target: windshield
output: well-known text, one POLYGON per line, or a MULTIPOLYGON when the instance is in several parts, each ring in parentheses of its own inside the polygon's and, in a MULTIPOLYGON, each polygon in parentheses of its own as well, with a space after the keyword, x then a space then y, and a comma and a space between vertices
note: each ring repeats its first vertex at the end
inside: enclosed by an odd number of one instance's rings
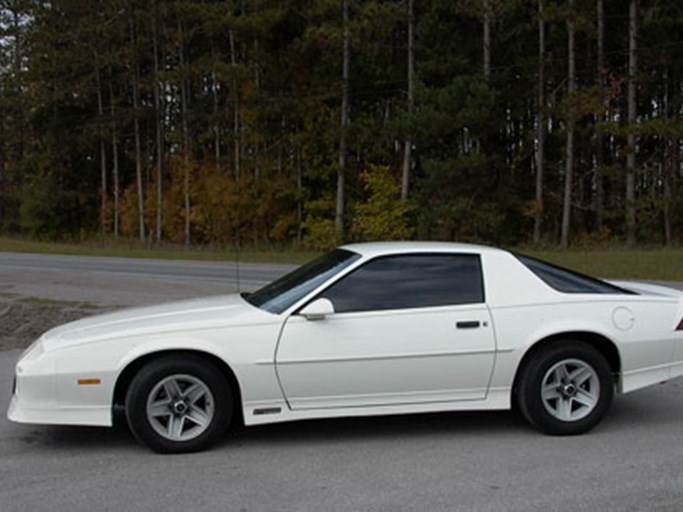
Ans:
POLYGON ((359 254, 343 249, 336 249, 300 267, 251 294, 244 296, 250 304, 272 313, 281 313, 331 277, 350 265, 360 258, 359 254))

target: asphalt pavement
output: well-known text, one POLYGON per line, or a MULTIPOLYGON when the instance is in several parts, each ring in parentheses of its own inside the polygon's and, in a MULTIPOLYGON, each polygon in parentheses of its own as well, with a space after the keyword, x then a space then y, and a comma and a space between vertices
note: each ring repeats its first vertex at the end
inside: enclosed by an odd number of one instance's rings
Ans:
POLYGON ((0 294, 53 301, 91 304, 100 307, 134 306, 243 291, 253 291, 296 267, 292 265, 194 261, 27 254, 0 252, 0 294))
MULTIPOLYGON (((302 422, 245 428, 210 451, 186 455, 156 455, 136 443, 121 417, 114 428, 59 427, 19 425, 0 418, 0 509, 4 511, 217 511, 497 511, 683 511, 683 442, 683 382, 675 381, 618 398, 603 423, 590 434, 576 437, 551 437, 538 434, 510 412, 454 413, 302 422)), ((5 411, 9 400, 13 363, 20 351, 0 352, 0 410, 5 411)))
POLYGON ((178 279, 189 279, 205 281, 220 281, 252 287, 265 284, 282 274, 296 267, 296 265, 289 265, 254 263, 246 263, 237 261, 221 262, 213 262, 178 260, 124 258, 71 255, 58 255, 0 252, 0 267, 21 272, 47 270, 90 272, 102 273, 120 276, 139 276, 178 279))

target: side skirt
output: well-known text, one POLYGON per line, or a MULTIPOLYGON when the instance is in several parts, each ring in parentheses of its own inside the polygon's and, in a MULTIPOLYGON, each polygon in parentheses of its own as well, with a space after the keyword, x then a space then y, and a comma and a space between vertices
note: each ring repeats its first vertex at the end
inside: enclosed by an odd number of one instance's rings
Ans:
POLYGON ((254 425, 311 419, 333 418, 340 417, 359 417, 456 411, 499 410, 505 410, 510 409, 510 387, 490 389, 485 400, 467 400, 452 402, 434 402, 418 404, 406 404, 366 407, 341 407, 321 409, 291 410, 284 400, 276 401, 248 402, 244 404, 243 410, 245 425, 254 425))

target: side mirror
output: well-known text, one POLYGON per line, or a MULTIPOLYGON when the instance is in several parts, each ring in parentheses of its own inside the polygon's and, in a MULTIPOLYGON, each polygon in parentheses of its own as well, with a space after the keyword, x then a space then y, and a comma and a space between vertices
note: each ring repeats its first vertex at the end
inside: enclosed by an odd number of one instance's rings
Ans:
POLYGON ((319 320, 323 320, 328 315, 334 314, 335 311, 332 302, 328 299, 324 298, 320 298, 309 304, 301 310, 299 314, 310 321, 319 320))

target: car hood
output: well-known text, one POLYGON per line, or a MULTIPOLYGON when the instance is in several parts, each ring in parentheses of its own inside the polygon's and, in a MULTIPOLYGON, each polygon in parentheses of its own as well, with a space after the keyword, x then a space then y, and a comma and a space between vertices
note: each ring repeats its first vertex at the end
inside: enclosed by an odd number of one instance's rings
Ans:
POLYGON ((250 305, 238 294, 191 300, 138 308, 132 308, 86 318, 62 325, 45 333, 42 338, 43 350, 48 351, 78 345, 132 336, 194 330, 233 325, 244 325, 261 322, 269 318, 272 322, 272 315, 264 312, 250 305))

